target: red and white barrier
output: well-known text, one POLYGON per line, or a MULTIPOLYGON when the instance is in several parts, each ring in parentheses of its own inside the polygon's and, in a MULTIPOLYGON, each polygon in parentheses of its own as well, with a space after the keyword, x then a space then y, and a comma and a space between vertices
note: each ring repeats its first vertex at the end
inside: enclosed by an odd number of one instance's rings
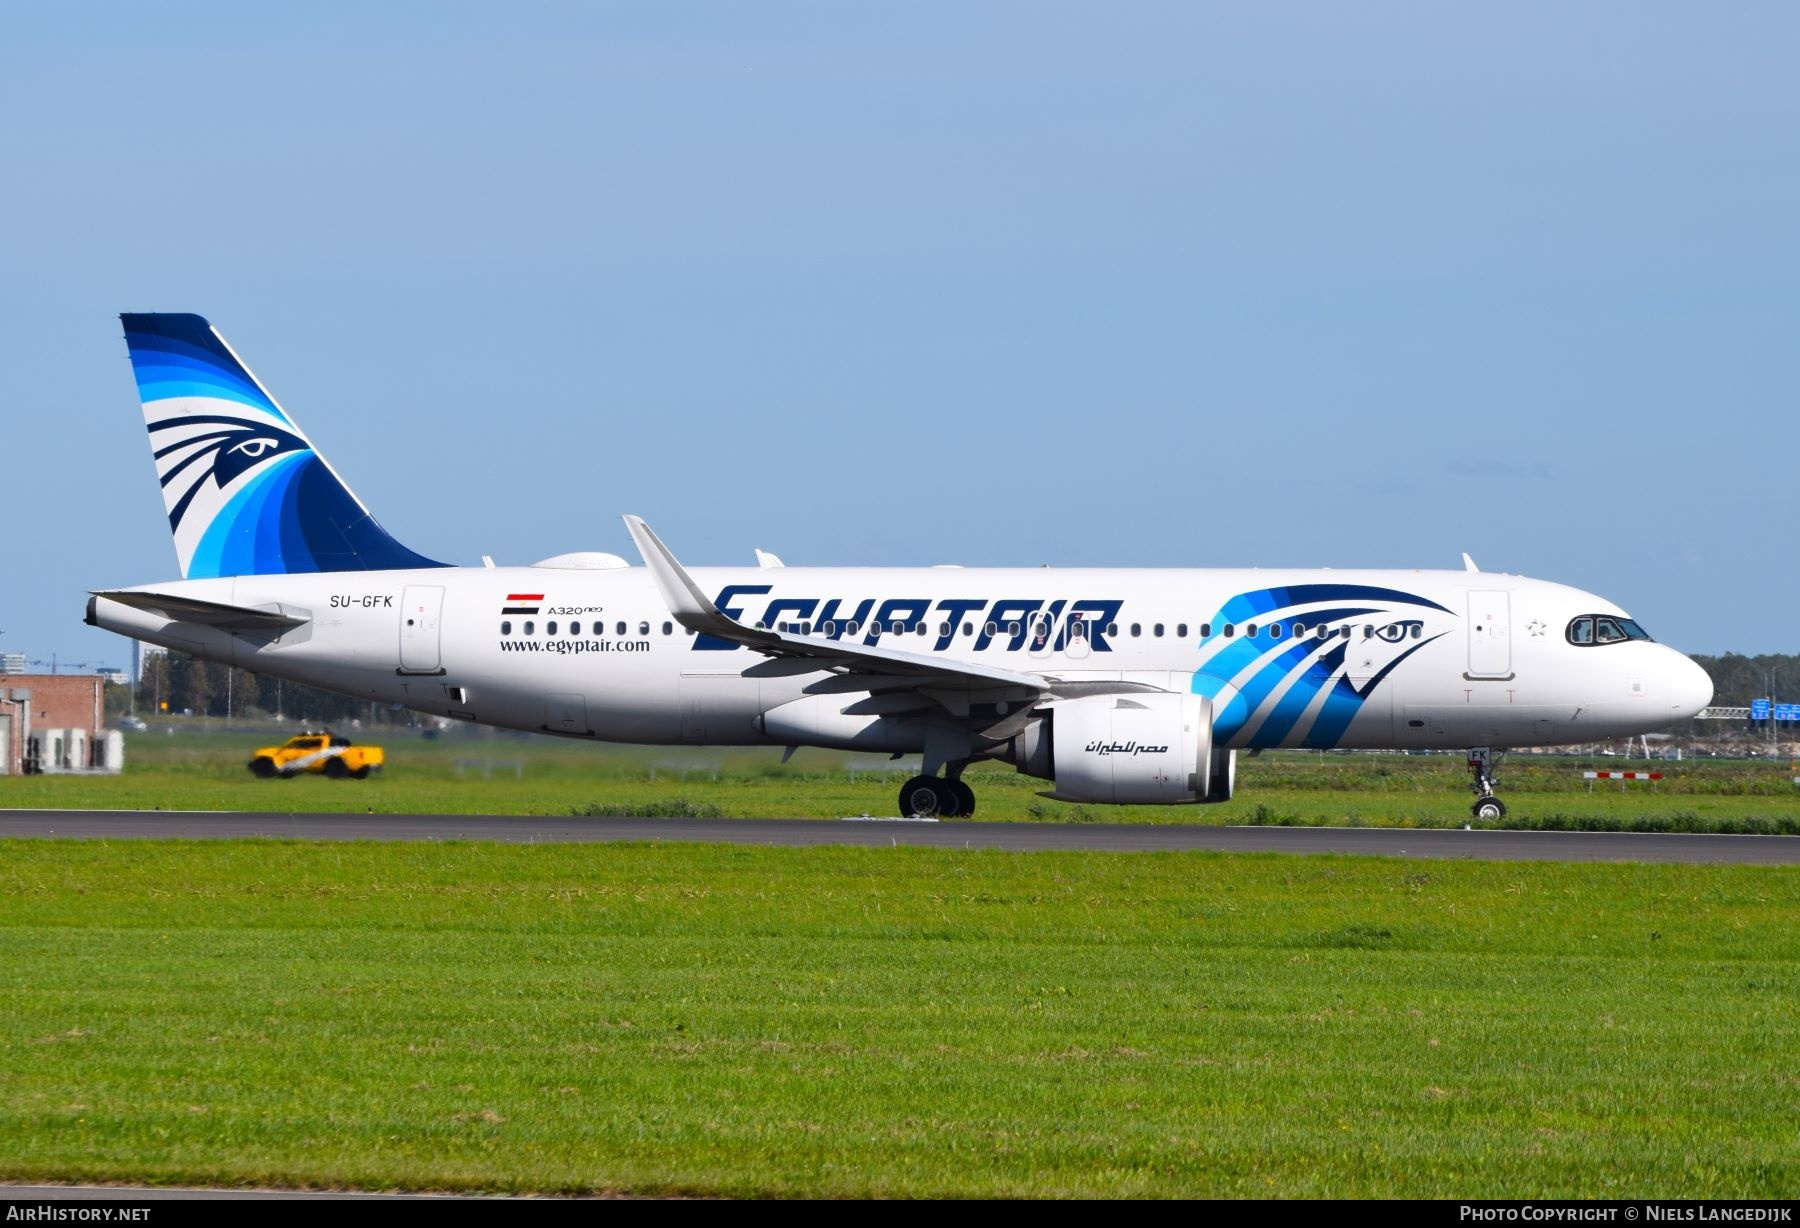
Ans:
POLYGON ((1663 778, 1663 774, 1659 772, 1625 771, 1607 771, 1586 771, 1582 774, 1585 780, 1639 780, 1658 781, 1663 778))

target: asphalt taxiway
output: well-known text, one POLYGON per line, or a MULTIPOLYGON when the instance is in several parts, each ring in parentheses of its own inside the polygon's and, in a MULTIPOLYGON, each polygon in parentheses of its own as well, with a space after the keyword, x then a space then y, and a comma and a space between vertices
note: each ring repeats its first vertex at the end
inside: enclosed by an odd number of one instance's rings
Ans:
POLYGON ((490 841, 510 843, 703 842, 799 847, 828 845, 901 846, 1018 851, 1158 852, 1187 850, 1502 860, 1611 861, 1760 864, 1800 864, 1800 837, 1778 836, 1513 831, 1486 829, 1431 829, 939 822, 892 819, 676 819, 138 811, 0 810, 0 838, 133 839, 272 839, 407 841, 490 841))

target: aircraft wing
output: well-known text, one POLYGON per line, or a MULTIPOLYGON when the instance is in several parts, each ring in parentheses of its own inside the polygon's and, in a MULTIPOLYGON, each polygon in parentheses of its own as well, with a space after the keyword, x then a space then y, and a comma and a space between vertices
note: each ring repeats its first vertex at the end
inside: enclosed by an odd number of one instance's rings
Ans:
POLYGON ((247 607, 139 590, 94 591, 92 595, 172 620, 208 625, 229 631, 285 631, 310 622, 310 616, 278 607, 247 607))
POLYGON ((874 646, 752 628, 722 613, 689 576, 662 541, 641 518, 627 514, 624 521, 673 617, 687 629, 748 647, 771 657, 812 660, 819 669, 838 667, 858 673, 913 679, 920 685, 943 690, 989 690, 997 687, 1018 688, 1045 695, 1057 685, 1045 676, 874 646))

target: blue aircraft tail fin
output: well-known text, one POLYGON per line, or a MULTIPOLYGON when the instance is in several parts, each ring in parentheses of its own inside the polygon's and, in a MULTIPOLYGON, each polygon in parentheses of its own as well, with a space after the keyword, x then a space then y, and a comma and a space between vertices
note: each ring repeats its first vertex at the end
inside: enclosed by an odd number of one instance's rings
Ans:
POLYGON ((445 567, 412 551, 388 535, 212 326, 197 314, 123 314, 121 318, 183 577, 190 579, 243 575, 445 567))

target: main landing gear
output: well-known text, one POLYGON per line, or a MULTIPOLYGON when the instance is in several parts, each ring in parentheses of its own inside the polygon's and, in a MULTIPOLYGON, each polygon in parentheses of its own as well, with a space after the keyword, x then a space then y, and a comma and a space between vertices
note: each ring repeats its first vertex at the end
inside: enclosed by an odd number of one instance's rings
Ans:
POLYGON ((967 760, 947 764, 945 777, 922 775, 909 779, 899 793, 900 813, 907 817, 967 818, 975 814, 976 800, 972 789, 960 779, 967 760))
POLYGON ((1498 782, 1492 773, 1495 756, 1490 747, 1475 747, 1468 752, 1467 764, 1472 776, 1472 788, 1477 796, 1471 811, 1475 820, 1490 821, 1503 819, 1507 813, 1505 804, 1493 793, 1498 782))

